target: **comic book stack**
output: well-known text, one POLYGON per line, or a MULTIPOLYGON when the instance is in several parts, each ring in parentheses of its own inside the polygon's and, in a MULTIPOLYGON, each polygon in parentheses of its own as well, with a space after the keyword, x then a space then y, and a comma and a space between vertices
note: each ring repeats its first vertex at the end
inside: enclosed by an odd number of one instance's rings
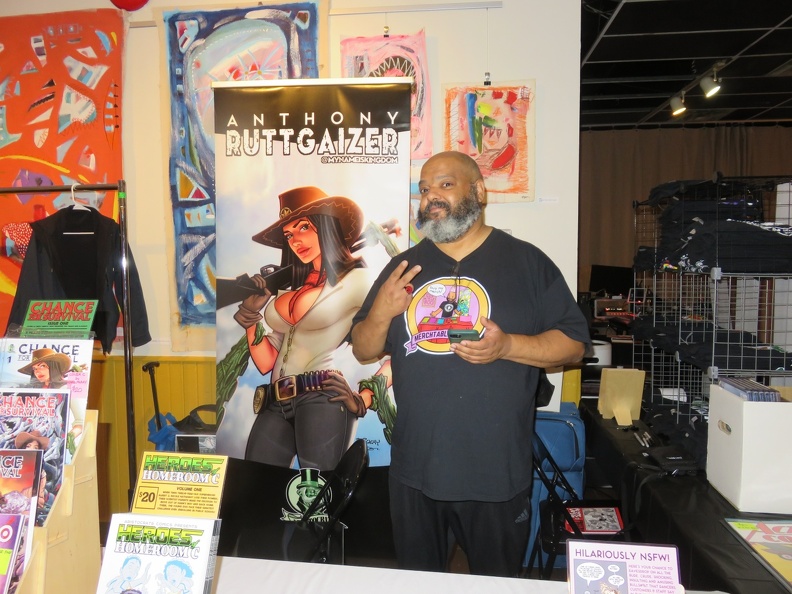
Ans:
POLYGON ((767 386, 749 378, 729 377, 721 377, 718 381, 719 386, 745 400, 755 402, 781 402, 782 400, 779 390, 767 386))
POLYGON ((44 526, 63 483, 65 465, 70 462, 81 440, 86 416, 89 379, 93 352, 93 340, 40 337, 26 338, 7 337, 0 340, 0 494, 0 594, 14 593, 31 557, 34 526, 44 526))
POLYGON ((162 452, 145 452, 130 513, 114 514, 110 523, 98 586, 97 594, 131 591, 148 591, 152 588, 159 592, 196 592, 207 594, 211 593, 221 520, 218 516, 227 462, 226 456, 162 452))
POLYGON ((45 484, 47 479, 42 476, 42 450, 25 450, 3 449, 0 453, 0 538, 0 594, 9 594, 15 592, 32 550, 33 534, 38 508, 43 507, 46 497, 45 484))

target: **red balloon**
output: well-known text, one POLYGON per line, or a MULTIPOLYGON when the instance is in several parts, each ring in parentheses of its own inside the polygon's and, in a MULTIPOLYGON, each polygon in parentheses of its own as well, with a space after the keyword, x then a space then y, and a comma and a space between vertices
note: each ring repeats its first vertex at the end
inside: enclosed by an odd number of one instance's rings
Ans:
POLYGON ((137 10, 141 8, 146 4, 147 4, 148 0, 110 0, 116 7, 129 11, 133 11, 137 10))

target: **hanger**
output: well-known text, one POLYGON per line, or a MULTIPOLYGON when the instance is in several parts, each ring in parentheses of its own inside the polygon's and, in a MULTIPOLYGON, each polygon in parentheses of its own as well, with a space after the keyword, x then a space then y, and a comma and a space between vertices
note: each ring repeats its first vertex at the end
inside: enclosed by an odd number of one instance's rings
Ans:
MULTIPOLYGON (((75 196, 75 189, 78 184, 74 182, 71 186, 71 193, 72 211, 86 211, 90 212, 92 209, 85 205, 76 201, 75 196)), ((94 235, 94 231, 90 230, 84 231, 64 231, 62 235, 94 235)))
POLYGON ((76 183, 71 184, 71 201, 75 210, 79 210, 90 211, 90 207, 81 203, 77 202, 75 198, 75 188, 79 185, 76 183))

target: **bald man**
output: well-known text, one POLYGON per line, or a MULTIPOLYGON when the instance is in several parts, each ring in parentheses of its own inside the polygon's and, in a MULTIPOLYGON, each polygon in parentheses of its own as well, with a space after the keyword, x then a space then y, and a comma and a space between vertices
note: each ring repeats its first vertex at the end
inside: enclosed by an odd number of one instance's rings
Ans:
POLYGON ((451 151, 432 156, 422 167, 419 189, 421 198, 417 221, 425 239, 393 259, 381 273, 352 324, 353 352, 360 362, 390 354, 391 378, 397 411, 392 440, 390 476, 391 515, 398 561, 403 569, 446 571, 449 554, 449 531, 467 555, 471 574, 518 576, 528 539, 532 471, 531 444, 535 412, 535 396, 540 370, 581 360, 590 337, 587 324, 557 266, 536 247, 484 224, 487 191, 477 162, 465 154, 451 151), (433 315, 452 292, 456 306, 450 316, 433 315), (472 330, 471 339, 451 342, 449 330, 472 330))

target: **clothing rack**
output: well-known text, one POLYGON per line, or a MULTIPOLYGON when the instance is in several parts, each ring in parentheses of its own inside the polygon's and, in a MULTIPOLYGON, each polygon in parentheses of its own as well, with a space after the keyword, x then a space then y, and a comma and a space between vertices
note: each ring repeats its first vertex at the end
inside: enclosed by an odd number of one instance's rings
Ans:
POLYGON ((122 275, 122 315, 124 346, 124 373, 126 397, 127 421, 127 435, 129 470, 129 498, 131 503, 137 476, 136 459, 136 436, 134 422, 134 409, 132 371, 132 347, 128 261, 126 194, 126 184, 124 180, 120 180, 115 184, 87 184, 15 187, 0 187, 0 194, 31 194, 104 191, 117 191, 121 245, 122 275))

